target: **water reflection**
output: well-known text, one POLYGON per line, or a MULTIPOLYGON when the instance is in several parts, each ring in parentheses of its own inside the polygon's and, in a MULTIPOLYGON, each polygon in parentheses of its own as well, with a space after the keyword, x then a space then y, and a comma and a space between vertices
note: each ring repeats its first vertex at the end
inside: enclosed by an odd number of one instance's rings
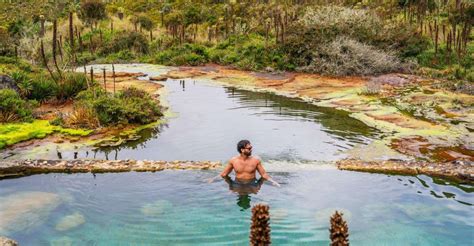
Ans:
POLYGON ((241 180, 237 179, 233 180, 228 176, 224 178, 225 182, 229 185, 229 190, 237 194, 237 204, 241 209, 243 211, 250 208, 251 198, 250 194, 257 194, 261 188, 264 182, 264 178, 249 180, 241 180))
POLYGON ((320 107, 306 102, 300 99, 294 98, 290 98, 270 93, 266 93, 242 90, 230 87, 224 87, 229 98, 238 100, 240 108, 264 108, 268 109, 258 114, 265 115, 277 114, 284 117, 285 120, 292 119, 296 121, 304 120, 322 124, 322 131, 338 136, 338 139, 344 141, 350 140, 351 142, 364 143, 366 139, 363 137, 373 138, 382 134, 374 128, 369 127, 362 122, 349 116, 349 112, 326 107, 320 107))

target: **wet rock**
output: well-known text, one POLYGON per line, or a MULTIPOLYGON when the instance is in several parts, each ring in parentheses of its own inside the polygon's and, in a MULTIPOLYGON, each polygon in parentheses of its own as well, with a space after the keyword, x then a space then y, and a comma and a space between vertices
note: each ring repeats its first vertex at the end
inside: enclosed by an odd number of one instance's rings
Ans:
POLYGON ((138 171, 142 172, 153 171, 160 171, 166 169, 209 169, 221 167, 221 162, 199 161, 201 162, 187 161, 157 161, 115 160, 94 160, 76 159, 74 160, 40 160, 30 161, 20 160, 16 161, 0 162, 0 179, 5 178, 23 176, 42 173, 67 173, 90 172, 96 173, 103 172, 119 172, 138 171))
POLYGON ((392 160, 376 161, 365 161, 352 159, 343 160, 337 161, 337 167, 342 170, 347 170, 369 172, 394 174, 411 175, 425 174, 427 175, 440 177, 454 180, 459 182, 470 183, 474 183, 474 162, 470 161, 465 161, 466 165, 459 165, 452 162, 435 162, 413 161, 392 160))
POLYGON ((154 76, 148 78, 152 81, 165 81, 169 78, 166 76, 161 75, 159 76, 154 76))
POLYGON ((0 200, 0 234, 12 233, 38 226, 45 221, 51 212, 53 210, 61 203, 61 199, 57 194, 44 192, 20 192, 8 196, 0 200))
POLYGON ((11 239, 5 237, 1 237, 0 235, 0 246, 18 246, 19 244, 15 241, 11 239))
POLYGON ((85 218, 81 213, 77 212, 73 213, 64 217, 59 221, 55 227, 56 230, 61 231, 66 231, 77 227, 85 223, 85 218))

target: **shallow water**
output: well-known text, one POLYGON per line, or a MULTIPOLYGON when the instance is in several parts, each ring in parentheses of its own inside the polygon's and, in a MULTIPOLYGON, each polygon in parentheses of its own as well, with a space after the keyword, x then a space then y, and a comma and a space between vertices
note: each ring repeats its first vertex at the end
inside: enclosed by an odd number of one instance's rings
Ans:
MULTIPOLYGON (((150 173, 99 174, 94 177, 90 174, 78 174, 40 175, 11 180, 1 180, 0 197, 37 191, 59 194, 62 202, 49 213, 43 213, 34 226, 23 230, 11 228, 7 235, 18 240, 23 245, 65 245, 69 242, 75 245, 212 245, 248 245, 248 235, 250 224, 250 206, 263 202, 270 205, 271 217, 272 240, 275 245, 293 245, 297 244, 328 245, 328 228, 330 215, 337 209, 343 211, 349 226, 351 244, 359 245, 472 245, 474 224, 472 207, 455 200, 474 203, 472 195, 453 186, 437 185, 427 176, 413 177, 396 177, 325 169, 308 171, 272 172, 273 177, 283 184, 278 188, 265 183, 257 194, 241 195, 231 191, 223 180, 210 184, 201 181, 216 174, 216 171, 168 171, 150 173), (84 223, 71 228, 56 228, 63 217, 76 213, 83 217, 84 223), (451 194, 448 199, 443 193, 451 194)), ((9 199, 13 204, 16 199, 9 199)))
MULTIPOLYGON (((283 186, 279 189, 265 183, 256 194, 240 195, 230 189, 223 179, 209 185, 202 180, 216 175, 218 171, 166 171, 154 173, 90 174, 60 174, 40 175, 11 180, 0 180, 0 214, 4 216, 3 221, 16 222, 5 225, 0 216, 0 233, 16 239, 23 245, 112 245, 149 244, 168 245, 173 244, 202 245, 219 244, 248 245, 248 233, 250 224, 250 207, 259 202, 269 203, 271 210, 272 239, 275 245, 311 244, 327 245, 329 217, 337 209, 342 210, 349 224, 351 244, 359 245, 472 245, 474 240, 473 187, 455 185, 423 176, 395 176, 339 171, 326 162, 345 157, 344 151, 358 144, 364 145, 380 137, 380 133, 338 110, 317 107, 298 100, 265 93, 250 92, 221 86, 209 81, 187 79, 162 82, 167 90, 164 97, 175 117, 168 118, 166 124, 152 130, 144 131, 142 139, 117 148, 106 148, 93 152, 88 148, 79 150, 78 158, 181 160, 225 160, 236 154, 235 144, 240 139, 247 138, 252 141, 255 155, 260 156, 270 173, 283 186)), ((151 76, 166 72, 168 68, 145 65, 116 65, 116 71, 144 72, 151 76)), ((56 150, 51 150, 43 153, 33 153, 37 157, 56 158, 56 150)), ((63 151, 63 158, 73 158, 73 151, 63 151)), ((27 152, 20 157, 29 157, 27 152)))

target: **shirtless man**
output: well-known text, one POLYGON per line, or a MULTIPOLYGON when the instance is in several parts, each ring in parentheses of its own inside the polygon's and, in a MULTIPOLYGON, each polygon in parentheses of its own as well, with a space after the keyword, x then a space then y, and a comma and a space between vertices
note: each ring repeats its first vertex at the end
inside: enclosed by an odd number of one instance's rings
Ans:
POLYGON ((269 176, 266 172, 260 160, 256 158, 251 156, 252 152, 252 146, 248 140, 241 140, 237 145, 237 149, 240 155, 233 157, 225 168, 220 175, 223 179, 228 176, 233 169, 236 174, 236 181, 244 181, 242 182, 253 180, 256 178, 256 172, 257 170, 262 178, 269 181, 274 185, 279 187, 280 185, 269 176))

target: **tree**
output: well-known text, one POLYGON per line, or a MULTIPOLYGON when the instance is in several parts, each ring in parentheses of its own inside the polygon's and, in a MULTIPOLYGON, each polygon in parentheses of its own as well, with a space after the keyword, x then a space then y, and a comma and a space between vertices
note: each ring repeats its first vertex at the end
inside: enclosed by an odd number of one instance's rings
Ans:
POLYGON ((92 29, 94 25, 96 26, 98 21, 99 21, 106 18, 107 17, 105 5, 102 1, 96 0, 87 0, 82 3, 81 4, 80 18, 88 24, 89 24, 92 29))
POLYGON ((153 23, 152 19, 145 15, 139 15, 137 21, 140 26, 140 29, 142 29, 142 28, 148 31, 149 31, 150 35, 150 41, 152 41, 153 37, 152 31, 155 26, 154 21, 153 23))

